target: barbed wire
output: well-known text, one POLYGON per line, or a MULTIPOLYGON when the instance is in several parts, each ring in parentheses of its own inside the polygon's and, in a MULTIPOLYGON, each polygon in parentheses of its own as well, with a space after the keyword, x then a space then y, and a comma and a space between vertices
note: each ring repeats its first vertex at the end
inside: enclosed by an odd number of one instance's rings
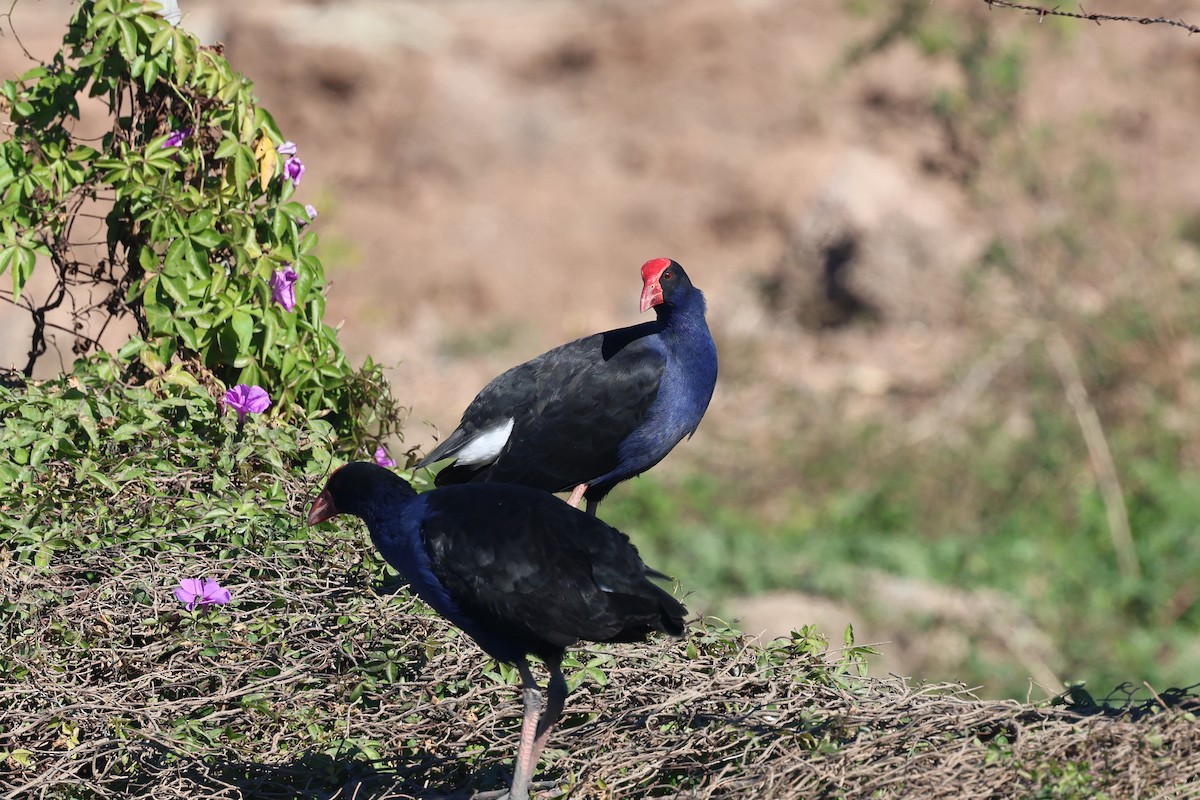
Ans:
POLYGON ((1088 13, 1081 5, 1079 12, 1063 11, 1057 6, 1050 8, 1013 2, 1006 0, 983 0, 990 8, 995 7, 1011 8, 1030 12, 1042 18, 1049 16, 1068 17, 1096 22, 1098 25, 1103 22, 1134 22, 1142 25, 1161 24, 1183 28, 1190 33, 1200 33, 1200 27, 1178 19, 1163 17, 1150 17, 1088 13))

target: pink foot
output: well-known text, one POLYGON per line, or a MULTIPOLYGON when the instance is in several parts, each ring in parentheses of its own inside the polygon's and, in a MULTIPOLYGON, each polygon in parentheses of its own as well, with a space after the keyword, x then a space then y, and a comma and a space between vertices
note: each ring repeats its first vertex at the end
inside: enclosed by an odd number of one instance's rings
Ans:
POLYGON ((579 484, 572 492, 567 502, 572 508, 578 508, 588 487, 587 484, 579 484))

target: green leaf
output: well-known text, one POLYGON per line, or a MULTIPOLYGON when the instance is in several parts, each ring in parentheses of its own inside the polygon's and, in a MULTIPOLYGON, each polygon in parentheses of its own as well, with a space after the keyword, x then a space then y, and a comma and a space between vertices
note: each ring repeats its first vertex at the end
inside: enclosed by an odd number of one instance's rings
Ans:
POLYGON ((190 36, 182 35, 172 37, 173 60, 179 83, 186 85, 193 66, 193 60, 189 55, 190 36))
POLYGON ((157 55, 171 42, 175 29, 169 25, 163 27, 152 37, 149 50, 151 55, 157 55))
POLYGON ((262 330, 263 334, 261 350, 264 354, 269 353, 273 350, 275 342, 278 325, 273 316, 269 315, 263 320, 262 330))
POLYGON ((158 60, 147 62, 143 74, 143 85, 148 93, 157 81, 162 68, 158 60))
POLYGON ((53 445, 56 444, 54 440, 48 437, 44 437, 37 440, 34 444, 30 452, 29 466, 37 467, 43 461, 53 445))
POLYGON ((318 239, 315 233, 310 230, 303 235, 299 244, 298 253, 302 255, 307 254, 313 250, 317 243, 318 239))
POLYGON ((221 87, 218 93, 218 97, 222 102, 229 103, 243 87, 243 80, 238 76, 234 76, 221 87))
POLYGON ((80 426, 87 435, 90 442, 93 447, 99 446, 99 436, 94 415, 90 405, 84 400, 80 400, 78 407, 78 417, 80 426))
POLYGON ((197 337, 195 328, 185 320, 177 317, 174 320, 175 330, 182 341, 188 348, 194 351, 198 350, 197 337))
POLYGON ((142 302, 144 306, 156 304, 158 300, 158 286, 160 282, 160 274, 155 274, 143 282, 141 288, 140 293, 137 286, 131 286, 127 296, 127 300, 132 301, 136 299, 139 293, 143 296, 142 302))
POLYGON ((164 273, 158 277, 161 285, 171 297, 175 300, 178 305, 185 305, 188 301, 189 289, 187 281, 184 276, 164 273))
POLYGON ((282 471, 284 467, 282 458, 279 452, 273 448, 268 448, 260 452, 261 456, 270 464, 278 470, 282 471))
POLYGON ((122 55, 127 61, 133 61, 137 55, 137 46, 138 32, 136 27, 130 19, 121 18, 116 21, 120 32, 120 44, 119 48, 122 55))
MULTIPOLYGON (((132 19, 133 23, 148 37, 156 37, 164 25, 170 31, 164 20, 146 13, 137 13, 132 19)), ((143 2, 141 11, 151 11, 150 6, 159 4, 143 2)), ((161 4, 159 8, 154 10, 162 12, 161 4)))
POLYGON ((252 316, 242 309, 238 309, 233 312, 230 323, 237 337, 238 343, 238 353, 243 354, 249 351, 250 344, 254 329, 254 321, 252 316))
POLYGON ((216 231, 211 229, 195 232, 190 238, 194 242, 209 250, 215 249, 225 241, 225 237, 216 231))
POLYGON ((190 241, 182 237, 177 239, 169 246, 164 263, 164 275, 181 275, 191 270, 184 252, 192 248, 190 241))
POLYGON ((213 297, 220 296, 223 292, 228 281, 228 276, 225 269, 220 264, 216 264, 211 271, 211 277, 210 290, 213 297))
POLYGON ((67 156, 68 160, 77 162, 82 161, 92 160, 96 158, 99 153, 94 149, 85 145, 74 147, 67 156))
POLYGON ((207 307, 207 303, 203 302, 209 291, 210 284, 210 280, 203 278, 195 278, 190 282, 189 293, 192 303, 181 311, 188 317, 193 317, 198 314, 203 313, 203 309, 207 307))
POLYGON ((0 250, 0 276, 13 264, 16 259, 19 248, 15 245, 11 245, 0 250))
POLYGON ((113 495, 117 494, 121 488, 109 477, 98 471, 94 471, 89 474, 89 478, 109 491, 113 495))
POLYGON ((139 249, 138 258, 138 262, 143 272, 148 273, 153 272, 159 266, 158 257, 154 250, 149 247, 143 247, 139 249))
POLYGON ((127 183, 132 172, 132 166, 126 159, 108 158, 95 160, 93 165, 95 169, 105 171, 102 178, 105 183, 115 185, 127 183))
POLYGON ((234 161, 234 178, 239 195, 244 195, 248 186, 255 176, 256 166, 253 153, 249 147, 242 145, 237 151, 234 161))
POLYGON ((189 243, 189 247, 185 251, 185 256, 188 262, 190 274, 197 277, 204 277, 208 272, 207 254, 202 259, 200 252, 189 243))
POLYGON ((135 356, 146 347, 146 343, 139 338, 135 337, 120 348, 117 353, 117 357, 123 360, 127 360, 135 356))
POLYGON ((299 362, 299 357, 295 348, 290 348, 285 351, 280 364, 280 375, 286 379, 294 370, 299 362))
MULTIPOLYGON (((50 74, 45 66, 39 65, 28 70, 19 76, 18 80, 22 83, 31 83, 42 79, 50 74)), ((10 101, 13 98, 9 97, 10 101)))
POLYGON ((214 157, 218 159, 225 159, 235 154, 241 143, 234 137, 226 132, 223 137, 220 143, 215 150, 214 157))
POLYGON ((275 142, 284 142, 285 138, 273 117, 266 109, 260 108, 256 108, 253 126, 255 130, 264 129, 275 142))
POLYGON ((205 263, 200 257, 189 238, 179 238, 174 241, 169 248, 164 263, 164 275, 171 275, 180 276, 184 275, 203 276, 207 271, 205 263))
POLYGON ((189 216, 187 227, 189 233, 196 234, 211 229, 214 216, 213 212, 207 208, 189 216))
POLYGON ((19 245, 16 248, 16 256, 12 263, 13 269, 13 303, 20 299, 22 290, 32 274, 36 261, 36 256, 33 250, 19 245))
POLYGON ((177 159, 178 147, 163 147, 170 134, 165 134, 151 140, 147 145, 147 149, 144 155, 145 166, 154 168, 158 171, 175 171, 178 165, 177 159))
POLYGON ((170 329, 171 314, 169 308, 157 303, 146 303, 143 308, 152 335, 160 334, 170 329))

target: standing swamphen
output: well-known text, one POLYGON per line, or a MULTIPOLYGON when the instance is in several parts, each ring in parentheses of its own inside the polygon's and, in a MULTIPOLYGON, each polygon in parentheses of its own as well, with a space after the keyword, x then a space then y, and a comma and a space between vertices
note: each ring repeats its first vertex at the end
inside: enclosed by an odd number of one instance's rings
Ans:
POLYGON ((697 428, 713 394, 717 375, 717 352, 705 319, 705 300, 678 263, 661 257, 644 263, 641 311, 656 308, 657 320, 582 338, 551 350, 494 378, 470 403, 457 428, 416 466, 425 467, 450 457, 455 460, 436 475, 437 486, 481 481, 514 483, 552 492, 572 491, 569 504, 576 507, 585 496, 590 514, 614 485, 650 469, 697 428))
POLYGON ((525 800, 540 753, 563 708, 568 689, 560 667, 565 648, 582 640, 601 642, 641 642, 654 630, 681 637, 687 609, 649 579, 666 577, 646 566, 625 534, 539 490, 515 485, 475 484, 443 487, 418 495, 402 477, 374 464, 355 461, 335 471, 313 503, 306 522, 312 526, 344 512, 364 519, 376 548, 428 605, 468 634, 492 657, 518 666, 524 694, 524 718, 510 795, 511 800, 525 800), (540 721, 541 695, 526 656, 542 658, 550 672, 547 703, 540 721))

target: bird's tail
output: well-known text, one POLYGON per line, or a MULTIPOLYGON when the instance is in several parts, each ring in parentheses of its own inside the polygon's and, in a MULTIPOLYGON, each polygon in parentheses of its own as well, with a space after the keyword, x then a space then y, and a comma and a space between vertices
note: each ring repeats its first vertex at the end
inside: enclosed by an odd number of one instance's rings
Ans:
POLYGON ((659 631, 675 637, 683 636, 684 620, 688 613, 686 608, 668 592, 646 580, 643 589, 636 594, 613 595, 609 598, 617 604, 619 618, 626 623, 612 635, 600 640, 610 642, 643 642, 650 633, 659 631))
POLYGON ((686 607, 670 594, 659 587, 655 586, 660 616, 658 630, 678 638, 683 635, 684 627, 684 620, 688 613, 686 607))

